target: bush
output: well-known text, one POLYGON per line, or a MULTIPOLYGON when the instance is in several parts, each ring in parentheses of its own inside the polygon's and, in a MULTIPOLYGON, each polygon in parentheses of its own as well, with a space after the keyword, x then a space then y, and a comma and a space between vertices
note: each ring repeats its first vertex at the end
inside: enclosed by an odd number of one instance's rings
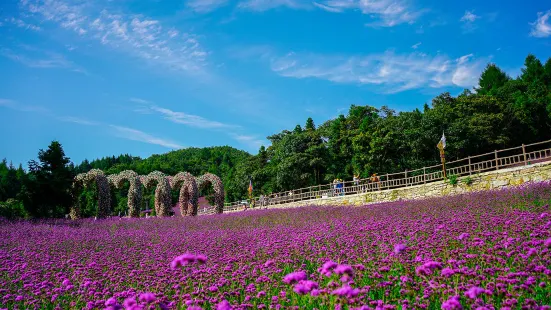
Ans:
POLYGON ((454 186, 458 184, 458 176, 456 175, 452 175, 448 177, 449 184, 450 184, 454 186))
POLYGON ((471 185, 473 182, 472 178, 469 176, 470 177, 466 177, 463 181, 466 185, 471 185))
POLYGON ((0 202, 0 217, 3 217, 8 219, 12 219, 23 218, 27 217, 27 214, 24 208, 23 203, 17 200, 11 198, 4 202, 0 202))

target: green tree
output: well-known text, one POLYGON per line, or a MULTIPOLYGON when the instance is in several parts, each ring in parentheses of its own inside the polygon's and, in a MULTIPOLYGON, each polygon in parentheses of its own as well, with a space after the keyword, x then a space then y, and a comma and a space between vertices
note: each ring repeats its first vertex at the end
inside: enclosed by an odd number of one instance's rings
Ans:
POLYGON ((52 141, 47 150, 39 150, 38 157, 39 162, 33 160, 29 162, 29 177, 26 186, 28 192, 24 200, 24 204, 27 212, 33 217, 39 218, 44 217, 61 217, 68 213, 72 202, 70 191, 74 176, 74 172, 69 169, 69 158, 65 156, 62 146, 58 141, 52 141))
POLYGON ((481 95, 489 94, 493 94, 501 87, 507 83, 510 79, 505 72, 504 72, 498 67, 494 64, 488 64, 481 76, 479 80, 479 88, 477 88, 477 93, 481 95))

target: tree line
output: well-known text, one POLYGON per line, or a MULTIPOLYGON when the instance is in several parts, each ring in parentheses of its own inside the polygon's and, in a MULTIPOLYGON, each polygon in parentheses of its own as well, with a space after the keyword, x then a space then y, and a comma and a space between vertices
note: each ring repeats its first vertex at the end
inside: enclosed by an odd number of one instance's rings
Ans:
MULTIPOLYGON (((65 155, 60 143, 54 140, 47 150, 39 150, 38 161, 30 161, 26 172, 21 166, 16 168, 5 160, 0 163, 0 203, 0 216, 60 217, 67 213, 72 202, 68 194, 73 176, 97 167, 110 175, 128 169, 144 175, 156 170, 173 175, 183 170, 198 175, 209 172, 220 176, 224 184, 227 202, 239 200, 246 197, 249 180, 253 182, 255 195, 264 194, 329 183, 336 178, 348 180, 356 173, 365 178, 374 173, 394 173, 439 164, 439 156, 436 144, 445 130, 447 140, 446 157, 450 160, 540 141, 551 139, 551 57, 544 64, 533 55, 527 55, 520 76, 512 78, 494 64, 488 64, 479 79, 479 86, 472 90, 464 90, 458 97, 446 92, 435 97, 430 105, 425 103, 422 109, 398 113, 386 106, 379 108, 370 106, 352 105, 347 113, 316 126, 312 118, 308 118, 304 124, 267 137, 271 144, 268 148, 262 146, 256 156, 230 147, 188 148, 142 159, 128 154, 101 158, 74 165, 65 155)), ((95 188, 84 189, 79 198, 85 215, 95 213, 95 188)), ((127 187, 113 191, 112 213, 117 214, 126 210, 127 187)), ((153 201, 153 191, 144 191, 144 201, 153 201)), ((205 188, 202 194, 208 197, 213 193, 205 188)))

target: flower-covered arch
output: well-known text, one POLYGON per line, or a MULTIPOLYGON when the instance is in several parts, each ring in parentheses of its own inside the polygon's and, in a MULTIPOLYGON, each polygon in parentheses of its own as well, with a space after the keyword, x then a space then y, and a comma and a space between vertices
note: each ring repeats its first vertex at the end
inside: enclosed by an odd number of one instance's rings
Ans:
POLYGON ((111 184, 112 184, 117 188, 121 188, 126 181, 128 181, 130 185, 127 198, 128 198, 128 213, 130 217, 139 217, 140 213, 140 207, 142 199, 142 185, 141 180, 138 174, 131 170, 125 170, 118 174, 110 175, 108 178, 111 184))
POLYGON ((170 184, 172 188, 180 188, 179 196, 179 200, 180 210, 182 216, 197 216, 198 200, 198 189, 196 181, 194 176, 187 172, 180 172, 170 179, 170 184))
POLYGON ((154 171, 149 174, 141 177, 141 181, 146 188, 156 185, 155 196, 155 211, 158 217, 169 216, 171 211, 171 187, 167 176, 163 173, 159 171, 154 171))
POLYGON ((214 195, 215 204, 217 213, 223 213, 224 201, 224 187, 222 182, 220 178, 212 173, 207 173, 197 178, 197 184, 198 188, 202 188, 204 186, 209 183, 213 186, 215 194, 214 195))
POLYGON ((84 186, 88 186, 94 182, 95 182, 98 190, 98 199, 97 218, 105 218, 109 211, 111 200, 109 181, 102 170, 97 169, 93 169, 88 172, 79 174, 74 179, 72 191, 73 201, 73 205, 70 212, 70 217, 73 219, 77 219, 81 217, 81 212, 78 200, 78 194, 84 186))

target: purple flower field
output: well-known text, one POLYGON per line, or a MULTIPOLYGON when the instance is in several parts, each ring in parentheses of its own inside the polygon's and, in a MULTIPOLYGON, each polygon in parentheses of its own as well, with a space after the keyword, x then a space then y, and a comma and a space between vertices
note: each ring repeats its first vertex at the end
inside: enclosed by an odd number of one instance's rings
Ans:
POLYGON ((40 224, 1 222, 0 230, 0 308, 17 309, 349 309, 551 309, 551 183, 545 182, 512 189, 420 201, 398 202, 358 207, 307 207, 298 209, 254 211, 190 218, 114 219, 98 221, 86 220, 49 222, 40 224))

